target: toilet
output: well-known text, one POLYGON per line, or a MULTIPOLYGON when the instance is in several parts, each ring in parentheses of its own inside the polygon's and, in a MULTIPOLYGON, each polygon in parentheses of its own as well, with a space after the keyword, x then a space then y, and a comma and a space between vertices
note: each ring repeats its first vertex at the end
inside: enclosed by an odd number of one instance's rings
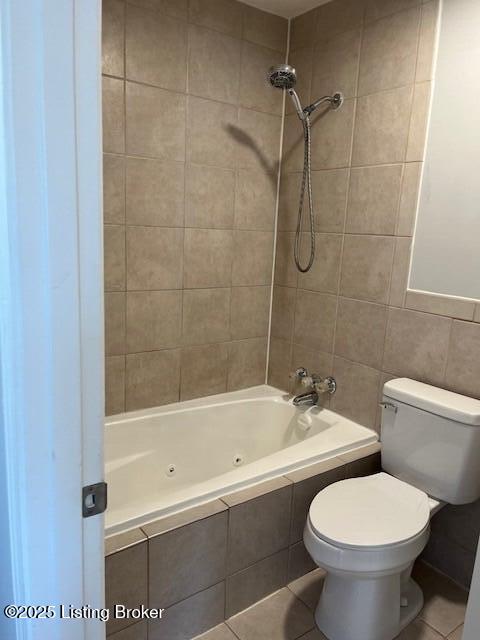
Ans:
POLYGON ((327 572, 323 590, 315 612, 317 626, 329 640, 393 640, 409 622, 415 618, 423 606, 423 596, 421 590, 411 577, 412 564, 424 548, 429 538, 431 516, 447 503, 461 505, 480 499, 480 401, 409 379, 403 378, 387 382, 383 389, 381 430, 382 452, 382 472, 371 476, 344 480, 329 485, 316 496, 311 504, 304 532, 304 544, 315 563, 327 572))

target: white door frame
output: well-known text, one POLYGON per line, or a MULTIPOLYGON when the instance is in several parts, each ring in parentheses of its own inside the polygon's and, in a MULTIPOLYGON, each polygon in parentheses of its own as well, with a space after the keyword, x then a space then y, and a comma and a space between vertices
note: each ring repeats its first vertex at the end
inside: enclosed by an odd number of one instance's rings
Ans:
POLYGON ((103 248, 101 202, 101 115, 100 68, 101 0, 0 0, 0 473, 0 635, 2 639, 99 640, 105 636, 104 624, 95 620, 30 620, 8 621, 2 613, 5 603, 103 607, 103 515, 82 519, 81 487, 103 480, 103 248))
POLYGON ((472 580, 468 599, 466 615, 462 640, 478 640, 480 633, 480 543, 477 549, 476 558, 472 580))

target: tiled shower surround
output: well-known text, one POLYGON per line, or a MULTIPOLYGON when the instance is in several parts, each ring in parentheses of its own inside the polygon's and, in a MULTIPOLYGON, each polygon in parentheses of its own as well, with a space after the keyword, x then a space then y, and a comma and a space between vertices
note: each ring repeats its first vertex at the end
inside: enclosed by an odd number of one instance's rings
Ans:
POLYGON ((264 383, 271 290, 275 212, 283 94, 268 87, 264 79, 268 67, 285 59, 288 21, 239 3, 209 0, 139 0, 103 0, 104 219, 105 223, 106 413, 111 414, 227 391, 264 383))
MULTIPOLYGON (((298 69, 298 90, 304 103, 329 92, 342 91, 347 99, 341 111, 316 112, 313 123, 312 165, 316 221, 317 258, 311 273, 299 275, 293 266, 293 242, 302 165, 301 125, 286 102, 276 253, 273 257, 278 159, 282 129, 282 93, 267 86, 264 75, 270 65, 284 60, 287 41, 287 21, 231 0, 104 0, 104 135, 106 342, 106 393, 108 414, 264 383, 273 259, 275 266, 268 380, 275 386, 292 391, 288 372, 301 365, 337 379, 338 389, 330 408, 367 426, 379 429, 378 403, 383 383, 391 377, 407 376, 480 398, 480 305, 438 301, 405 292, 431 80, 437 0, 335 0, 291 21, 289 62, 298 69)), ((468 586, 480 529, 480 504, 444 508, 434 519, 426 559, 459 582, 468 586)))

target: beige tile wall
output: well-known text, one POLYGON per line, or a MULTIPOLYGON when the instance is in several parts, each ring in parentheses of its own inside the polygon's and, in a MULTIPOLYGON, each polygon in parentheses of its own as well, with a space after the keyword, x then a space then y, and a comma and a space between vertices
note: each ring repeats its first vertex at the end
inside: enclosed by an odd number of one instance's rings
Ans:
MULTIPOLYGON (((405 375, 480 396, 480 384, 473 390, 470 375, 458 365, 460 342, 454 340, 457 333, 477 341, 480 355, 480 326, 405 308, 406 280, 424 140, 426 110, 430 87, 433 49, 438 2, 417 0, 333 0, 292 21, 289 61, 296 66, 300 80, 298 90, 304 104, 323 94, 341 90, 347 99, 339 112, 317 111, 313 119, 312 174, 316 216, 317 257, 311 272, 299 275, 293 265, 293 243, 303 162, 302 130, 295 112, 287 105, 279 212, 269 380, 282 388, 290 388, 289 372, 302 364, 336 376, 340 387, 331 402, 333 408, 368 426, 379 428, 378 398, 381 386, 387 377, 405 375)), ((308 234, 303 234, 304 244, 308 250, 308 234)))
POLYGON ((264 77, 269 66, 285 59, 288 21, 232 0, 103 0, 103 87, 106 356, 106 414, 112 414, 264 383, 273 252, 273 237, 282 105, 282 95, 268 87, 264 77))
MULTIPOLYGON (((391 377, 407 376, 480 398, 480 324, 465 319, 465 310, 460 303, 439 309, 423 302, 422 311, 411 310, 412 300, 406 301, 406 284, 417 194, 423 154, 426 118, 432 70, 432 59, 438 0, 335 0, 292 21, 290 61, 297 67, 301 80, 298 89, 305 104, 321 95, 339 90, 346 95, 345 105, 340 111, 317 116, 313 125, 313 182, 316 211, 317 259, 311 273, 299 276, 294 269, 292 254, 302 162, 301 126, 289 107, 286 122, 279 217, 269 374, 271 384, 291 390, 288 373, 301 365, 336 377, 339 389, 329 404, 334 410, 372 428, 379 429, 380 413, 377 405, 384 382, 391 377)), ((447 507, 434 531, 427 558, 463 584, 468 584, 473 563, 472 547, 452 535, 459 512, 447 507), (453 554, 447 564, 444 560, 447 547, 453 554)), ((472 527, 478 540, 480 522, 477 517, 472 527)))

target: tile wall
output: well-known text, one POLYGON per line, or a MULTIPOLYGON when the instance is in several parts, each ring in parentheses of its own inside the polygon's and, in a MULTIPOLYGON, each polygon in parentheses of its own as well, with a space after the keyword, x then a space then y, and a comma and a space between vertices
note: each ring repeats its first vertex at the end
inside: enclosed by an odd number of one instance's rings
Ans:
MULTIPOLYGON (((309 274, 297 274, 293 261, 293 242, 303 159, 301 126, 291 107, 287 106, 278 227, 269 375, 270 384, 292 390, 288 374, 300 365, 337 379, 339 389, 329 404, 336 411, 378 431, 380 419, 378 403, 385 380, 405 376, 480 398, 480 324, 474 321, 474 309, 453 301, 446 310, 406 298, 406 283, 431 84, 434 41, 439 0, 335 0, 292 20, 289 61, 299 72, 299 93, 305 104, 323 95, 342 90, 346 99, 341 111, 317 113, 313 121, 312 165, 316 218, 317 258, 309 274)), ((433 536, 426 555, 430 561, 463 584, 469 584, 480 527, 479 507, 475 505, 462 508, 448 507, 434 519, 433 536), (460 536, 457 527, 459 520, 469 521, 468 533, 460 536)))
POLYGON ((266 68, 285 59, 288 21, 232 0, 103 0, 103 94, 106 358, 106 415, 262 384, 265 379, 267 342, 272 274, 275 206, 283 94, 266 86, 266 68))

